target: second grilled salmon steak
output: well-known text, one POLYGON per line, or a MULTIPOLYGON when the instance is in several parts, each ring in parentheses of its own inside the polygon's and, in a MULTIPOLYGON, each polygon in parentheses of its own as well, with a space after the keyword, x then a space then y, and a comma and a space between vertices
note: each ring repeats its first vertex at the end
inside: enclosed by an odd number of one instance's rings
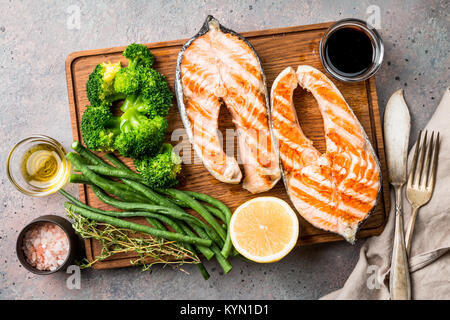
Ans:
POLYGON ((253 193, 263 192, 272 188, 280 178, 279 161, 273 143, 268 121, 268 96, 263 72, 259 59, 250 44, 238 34, 221 26, 213 17, 209 16, 200 32, 185 45, 179 54, 177 69, 176 90, 181 116, 194 149, 205 166, 216 179, 228 183, 240 183, 242 176, 237 160, 224 152, 218 130, 219 112, 222 105, 226 105, 236 127, 241 159, 245 170, 243 188, 253 193))
POLYGON ((290 198, 300 215, 316 227, 339 234, 353 244, 359 224, 367 218, 375 206, 380 190, 380 166, 374 151, 360 123, 335 85, 321 71, 309 66, 299 66, 296 73, 290 66, 280 73, 273 84, 271 92, 271 114, 273 130, 278 143, 285 185, 290 198), (326 152, 321 154, 304 134, 299 124, 293 101, 293 92, 298 85, 311 92, 317 101, 323 120, 326 144, 326 152))

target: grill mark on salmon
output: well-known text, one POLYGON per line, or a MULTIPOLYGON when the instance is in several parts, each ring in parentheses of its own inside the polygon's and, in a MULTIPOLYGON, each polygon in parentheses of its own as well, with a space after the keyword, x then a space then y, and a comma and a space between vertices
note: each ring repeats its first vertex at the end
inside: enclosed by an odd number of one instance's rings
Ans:
POLYGON ((297 72, 289 67, 282 71, 274 81, 271 92, 271 124, 279 150, 283 179, 290 198, 300 215, 316 227, 339 234, 353 244, 359 226, 373 210, 379 195, 381 183, 380 167, 374 151, 360 123, 335 85, 321 72, 309 66, 299 66, 297 72), (323 119, 327 152, 321 154, 304 134, 299 124, 293 101, 293 92, 298 85, 312 93, 317 102, 323 119))
POLYGON ((213 16, 209 16, 198 34, 188 41, 182 49, 178 58, 175 87, 182 120, 194 149, 208 170, 216 179, 228 183, 239 183, 243 177, 235 157, 227 156, 221 146, 218 131, 218 118, 220 109, 224 104, 230 112, 237 130, 237 138, 245 175, 242 187, 253 193, 263 192, 272 188, 281 177, 278 156, 269 124, 268 111, 269 101, 263 72, 259 59, 250 44, 238 34, 221 26, 213 16))

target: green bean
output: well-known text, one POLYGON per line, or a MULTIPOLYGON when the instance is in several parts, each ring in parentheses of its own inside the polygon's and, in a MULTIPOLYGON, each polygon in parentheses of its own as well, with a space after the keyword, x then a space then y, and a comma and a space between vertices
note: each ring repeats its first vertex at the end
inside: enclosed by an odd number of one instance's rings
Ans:
POLYGON ((172 208, 157 205, 153 205, 144 203, 140 203, 126 202, 120 201, 108 196, 97 186, 92 186, 92 189, 96 196, 103 202, 119 209, 126 210, 142 210, 150 212, 155 212, 159 213, 178 219, 196 224, 200 226, 204 226, 205 225, 202 221, 197 218, 182 211, 172 208))
POLYGON ((146 219, 149 224, 155 228, 161 230, 166 230, 166 229, 162 223, 160 223, 157 219, 148 217, 146 219))
POLYGON ((200 264, 197 264, 197 266, 201 274, 205 280, 207 280, 211 277, 210 276, 208 272, 202 263, 198 263, 200 264))
MULTIPOLYGON (((178 222, 178 223, 173 221, 169 218, 165 217, 160 221, 162 221, 172 228, 178 233, 195 237, 196 235, 193 233, 187 233, 184 228, 185 226, 183 222, 178 222)), ((201 274, 205 280, 208 280, 210 276, 203 264, 201 262, 196 264, 201 274)), ((214 253, 207 247, 198 245, 194 245, 199 251, 208 253, 209 256, 209 254, 214 255, 214 253)), ((185 246, 187 250, 188 250, 193 253, 197 252, 196 251, 192 245, 188 243, 183 243, 183 246, 185 246)), ((165 227, 161 224, 162 228, 161 230, 165 230, 165 227)), ((156 219, 154 222, 160 223, 156 219)), ((148 222, 150 218, 147 218, 148 222)))
MULTIPOLYGON (((164 216, 150 213, 148 212, 121 212, 100 210, 100 209, 90 207, 86 205, 69 194, 63 190, 59 190, 63 195, 70 200, 81 207, 102 214, 110 216, 119 217, 144 216, 149 223, 155 228, 159 230, 167 230, 163 224, 159 222, 159 220, 165 223, 173 228, 176 232, 184 234, 182 229, 174 222, 170 219, 164 216)), ((198 263, 197 265, 202 276, 207 280, 209 277, 209 275, 202 263, 198 263)), ((204 254, 206 258, 205 252, 209 258, 215 254, 207 247, 203 246, 197 246, 197 248, 201 248, 204 254)), ((184 243, 186 249, 194 253, 196 252, 193 247, 189 243, 184 243)), ((197 236, 193 233, 189 234, 189 236, 197 236)))
POLYGON ((212 241, 220 246, 224 245, 223 244, 223 241, 218 235, 212 228, 208 229, 203 229, 197 226, 191 224, 190 226, 201 238, 208 239, 212 240, 212 241))
MULTIPOLYGON (((203 206, 215 216, 221 220, 224 221, 226 221, 225 217, 222 211, 214 207, 207 205, 203 204, 203 206)), ((184 208, 189 207, 187 204, 178 199, 172 199, 174 198, 170 199, 170 200, 179 206, 184 208)), ((185 190, 184 192, 186 192, 185 190)))
POLYGON ((231 219, 232 214, 229 208, 223 203, 221 201, 206 194, 190 191, 182 191, 184 192, 195 199, 203 201, 217 208, 222 211, 226 218, 227 219, 231 219))
MULTIPOLYGON (((207 205, 203 204, 203 206, 215 216, 222 221, 226 222, 226 219, 222 211, 214 207, 207 205)), ((225 225, 226 227, 226 224, 225 225)))
MULTIPOLYGON (((157 219, 162 221, 168 224, 172 224, 169 222, 167 223, 167 217, 159 214, 146 211, 109 211, 91 207, 87 205, 76 199, 69 194, 62 190, 59 191, 63 191, 65 194, 63 195, 76 205, 80 207, 100 214, 118 218, 142 217, 153 219, 157 219)), ((160 228, 164 226, 157 221, 157 228, 160 228)))
POLYGON ((96 165, 104 165, 108 166, 108 165, 105 161, 98 157, 93 153, 82 145, 79 141, 74 141, 71 146, 73 150, 77 152, 91 164, 96 165))
POLYGON ((226 237, 226 233, 222 227, 206 208, 199 202, 182 191, 171 188, 168 189, 157 189, 158 192, 168 195, 174 198, 179 199, 188 205, 202 216, 208 224, 210 224, 212 227, 225 242, 226 237))
POLYGON ((107 167, 103 165, 89 165, 88 168, 98 174, 100 174, 104 176, 110 176, 120 178, 124 178, 133 180, 141 182, 146 182, 145 178, 139 174, 132 171, 126 171, 122 169, 113 167, 112 166, 108 167, 107 167))
MULTIPOLYGON (((214 255, 214 252, 213 252, 209 249, 210 248, 197 246, 198 251, 204 255, 206 259, 210 260, 214 255)), ((181 220, 178 224, 182 227, 185 233, 189 235, 195 236, 195 233, 191 231, 187 225, 183 222, 181 220)), ((199 228, 195 230, 199 231, 202 234, 204 239, 210 239, 208 235, 202 228, 198 227, 196 228, 199 228)), ((191 225, 192 228, 196 227, 191 225)))
MULTIPOLYGON (((197 268, 199 269, 200 273, 205 280, 207 280, 211 277, 210 276, 205 267, 201 262, 200 262, 196 264, 197 268)), ((187 250, 194 253, 195 255, 196 251, 192 245, 184 243, 183 245, 185 246, 187 250)), ((196 247, 198 248, 198 244, 196 247)))
POLYGON ((133 231, 145 233, 149 234, 153 236, 175 241, 183 242, 192 244, 197 245, 197 244, 209 247, 212 243, 211 240, 208 240, 197 237, 186 236, 171 232, 159 230, 145 225, 142 225, 128 221, 97 213, 93 211, 85 209, 69 202, 66 202, 64 206, 70 212, 81 215, 86 218, 99 222, 107 223, 113 225, 117 227, 129 229, 133 231))
POLYGON ((108 153, 106 154, 105 155, 106 160, 107 159, 114 165, 118 168, 125 170, 129 172, 135 172, 132 170, 120 160, 113 154, 112 153, 108 153))
POLYGON ((83 184, 90 185, 94 184, 81 173, 73 173, 69 175, 69 179, 68 182, 73 183, 83 184))
MULTIPOLYGON (((184 235, 186 235, 183 228, 181 227, 179 221, 178 223, 174 221, 167 217, 162 216, 159 219, 174 230, 177 233, 184 235)), ((183 244, 186 248, 188 250, 194 253, 195 253, 195 250, 191 244, 187 243, 183 243, 183 244)), ((194 234, 190 236, 197 236, 194 234)))
MULTIPOLYGON (((134 200, 132 202, 154 203, 150 201, 150 200, 143 196, 135 190, 124 184, 114 181, 110 181, 110 185, 111 184, 122 190, 120 193, 114 193, 114 195, 126 201, 134 200), (125 193, 125 199, 122 198, 125 193)), ((71 174, 69 178, 69 182, 73 183, 77 183, 89 185, 93 185, 94 183, 81 174, 71 174)))
POLYGON ((180 207, 176 205, 168 199, 164 197, 163 197, 146 186, 138 182, 132 180, 126 179, 122 179, 123 182, 128 186, 132 188, 136 191, 141 193, 142 194, 147 198, 153 202, 159 205, 171 208, 180 211, 185 212, 180 207))
MULTIPOLYGON (((172 228, 178 233, 186 235, 187 234, 182 226, 183 222, 179 222, 177 223, 173 221, 169 218, 162 216, 161 222, 162 221, 172 228)), ((201 262, 196 264, 196 265, 204 279, 208 280, 210 276, 203 264, 201 262)), ((158 220, 150 218, 146 218, 146 220, 151 224, 155 224, 160 226, 156 227, 161 230, 166 230, 166 229, 158 220)), ((196 251, 192 245, 188 243, 182 243, 183 246, 189 251, 193 253, 196 253, 196 251)), ((215 254, 207 247, 196 245, 197 250, 198 249, 203 248, 206 250, 210 251, 213 256, 215 254)), ((187 235, 194 236, 196 235, 195 234, 189 234, 187 235)))
MULTIPOLYGON (((79 143, 79 141, 74 141, 72 144, 72 149, 76 151, 93 166, 96 167, 108 168, 113 168, 108 164, 100 158, 79 143)), ((82 175, 74 175, 72 174, 68 180, 73 183, 94 184, 91 181, 82 175)), ((119 188, 131 192, 136 192, 135 190, 124 184, 115 182, 110 182, 119 188)), ((166 228, 156 220, 151 218, 147 218, 147 221, 157 228, 163 230, 166 228)), ((144 202, 143 199, 148 200, 141 197, 137 197, 137 200, 144 202)), ((96 172, 101 174, 103 172, 96 172)))
MULTIPOLYGON (((101 210, 100 212, 97 210, 91 210, 91 211, 108 216, 118 218, 119 218, 142 217, 154 219, 162 220, 166 217, 164 216, 159 214, 146 211, 113 211, 101 210)), ((158 225, 158 229, 160 227, 159 223, 158 225)), ((90 209, 84 208, 85 209, 89 210, 90 209)))
MULTIPOLYGON (((91 185, 94 184, 82 174, 70 174, 69 178, 69 182, 71 183, 75 183, 91 185)), ((128 191, 133 189, 128 188, 128 187, 121 183, 114 181, 111 180, 110 183, 118 187, 128 191)))
MULTIPOLYGON (((160 220, 169 226, 172 227, 175 232, 183 235, 187 235, 187 233, 183 230, 185 229, 181 226, 181 222, 176 222, 166 217, 161 217, 164 219, 160 220)), ((183 243, 189 251, 195 253, 195 249, 189 244, 187 243, 183 243)), ((197 237, 195 236, 197 235, 193 234, 188 235, 190 236, 197 237)), ((203 247, 206 248, 208 247, 203 247)))
MULTIPOLYGON (((132 180, 126 179, 121 179, 124 183, 134 188, 144 194, 149 196, 148 198, 160 205, 165 206, 172 207, 177 209, 182 210, 178 205, 174 204, 171 200, 160 195, 152 190, 148 187, 138 182, 132 180)), ((132 171, 124 164, 112 154, 106 154, 105 157, 112 163, 122 169, 132 171)), ((213 228, 210 227, 203 223, 203 226, 210 238, 217 243, 221 243, 220 236, 215 232, 213 228)), ((216 221, 213 219, 214 223, 216 221)))
MULTIPOLYGON (((137 193, 134 189, 130 188, 124 184, 113 181, 110 181, 110 184, 116 186, 118 190, 115 193, 109 192, 125 201, 140 202, 153 204, 153 202, 137 193)), ((69 182, 74 183, 78 183, 88 185, 94 185, 94 183, 88 179, 86 179, 83 175, 77 174, 71 174, 69 178, 69 182)))
MULTIPOLYGON (((221 266, 225 273, 227 273, 231 270, 232 266, 231 265, 227 260, 221 253, 220 249, 213 243, 211 247, 209 248, 214 254, 220 266, 221 266)), ((208 239, 208 235, 205 233, 206 232, 197 226, 193 225, 192 226, 192 227, 197 233, 201 238, 208 239)))
POLYGON ((214 253, 217 260, 219 264, 222 268, 226 275, 232 268, 232 266, 222 254, 219 248, 214 244, 212 244, 211 249, 214 253))
POLYGON ((70 174, 69 178, 69 182, 71 183, 88 184, 86 185, 92 184, 92 182, 84 176, 81 174, 70 174))
POLYGON ((85 204, 68 193, 65 190, 61 189, 60 188, 59 193, 60 193, 69 200, 75 204, 88 210, 90 210, 99 213, 103 213, 103 210, 91 207, 85 204))
MULTIPOLYGON (((211 251, 208 247, 198 246, 197 247, 198 251, 201 253, 209 260, 214 256, 214 252, 211 251)), ((180 226, 183 230, 186 235, 195 236, 196 236, 194 232, 190 229, 189 228, 185 223, 181 222, 179 224, 180 226)), ((201 235, 198 235, 202 238, 204 238, 200 236, 201 235)))
POLYGON ((184 234, 183 230, 182 229, 179 225, 179 224, 174 221, 168 217, 161 215, 159 215, 158 219, 165 224, 173 229, 174 229, 175 232, 182 234, 184 234))
MULTIPOLYGON (((172 202, 168 199, 158 194, 148 187, 140 183, 130 179, 121 178, 123 182, 130 187, 142 193, 148 198, 154 202, 158 204, 176 209, 182 210, 181 208, 172 202)), ((135 173, 124 164, 116 157, 113 154, 109 153, 104 156, 109 160, 109 161, 119 168, 129 172, 135 173)))
POLYGON ((223 220, 227 226, 227 236, 223 247, 221 253, 227 259, 233 246, 232 245, 230 234, 230 222, 232 213, 228 207, 220 201, 208 195, 201 193, 189 191, 183 191, 187 194, 196 199, 203 201, 212 205, 222 211, 225 217, 225 220, 223 220))
MULTIPOLYGON (((228 273, 232 268, 232 266, 227 260, 221 253, 220 249, 213 243, 211 247, 206 249, 210 250, 215 257, 221 267, 224 271, 226 273, 228 273)), ((201 238, 208 238, 204 230, 203 230, 197 226, 192 226, 192 227, 198 234, 201 238)), ((195 235, 190 229, 185 226, 187 228, 186 233, 189 235, 195 235)), ((204 253, 205 257, 207 256, 204 253)))
POLYGON ((135 199, 134 195, 127 194, 118 188, 113 184, 109 183, 112 181, 98 175, 92 171, 85 165, 83 161, 79 155, 72 152, 69 152, 66 157, 74 166, 80 169, 84 176, 88 179, 93 183, 108 192, 115 195, 120 193, 122 198, 127 201, 132 201, 135 199))

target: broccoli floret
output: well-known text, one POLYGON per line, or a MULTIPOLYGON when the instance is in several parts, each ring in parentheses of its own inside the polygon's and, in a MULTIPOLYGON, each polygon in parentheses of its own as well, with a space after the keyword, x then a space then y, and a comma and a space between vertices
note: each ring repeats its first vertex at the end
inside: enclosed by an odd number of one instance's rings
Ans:
POLYGON ((132 99, 134 107, 138 108, 139 112, 144 113, 152 118, 156 116, 167 116, 173 100, 173 95, 164 76, 150 67, 152 65, 154 57, 144 45, 132 44, 126 48, 123 54, 129 61, 128 67, 122 69, 117 73, 113 88, 118 92, 126 94, 128 101, 125 101, 124 105, 129 104, 132 99))
POLYGON ((83 136, 83 140, 87 147, 93 150, 100 151, 114 151, 115 149, 114 143, 116 135, 120 132, 119 126, 121 121, 118 117, 114 117, 110 109, 110 104, 106 103, 103 103, 98 106, 87 106, 87 108, 83 114, 81 122, 81 131, 83 136))
POLYGON ((119 117, 113 116, 110 108, 110 104, 104 103, 99 106, 88 106, 82 117, 81 128, 83 139, 89 149, 99 151, 112 151, 116 150, 125 157, 140 158, 154 155, 159 151, 164 140, 168 125, 164 117, 156 117, 152 119, 140 113, 134 108, 129 108, 119 117))
POLYGON ((178 183, 177 177, 181 170, 181 160, 179 156, 173 152, 173 147, 169 144, 164 143, 162 147, 161 152, 152 158, 148 157, 134 161, 136 168, 147 181, 155 188, 170 188, 178 183))
POLYGON ((136 93, 140 90, 141 86, 141 77, 140 73, 142 73, 143 68, 139 66, 139 67, 135 69, 125 68, 121 68, 117 74, 114 83, 114 88, 116 92, 122 93, 126 95, 131 95, 136 93))
POLYGON ((128 95, 133 94, 138 94, 138 92, 141 88, 142 82, 142 74, 146 73, 146 70, 150 68, 153 63, 154 59, 153 55, 146 46, 139 44, 135 44, 133 43, 128 46, 122 54, 129 60, 127 67, 123 68, 117 73, 113 88, 118 92, 128 95))
POLYGON ((136 106, 139 111, 146 114, 151 117, 160 116, 167 116, 172 105, 173 95, 164 76, 154 69, 149 68, 146 72, 141 72, 142 84, 142 103, 136 106))
POLYGON ((93 105, 99 105, 104 102, 111 102, 123 99, 125 98, 125 94, 116 92, 114 88, 114 80, 117 74, 121 68, 121 62, 113 63, 107 62, 109 63, 104 63, 98 64, 94 70, 90 75, 86 85, 87 96, 92 106, 93 105))
POLYGON ((117 74, 114 86, 116 91, 127 95, 126 103, 133 102, 134 105, 140 112, 145 114, 152 118, 156 116, 167 116, 172 105, 173 96, 165 77, 156 70, 139 66, 139 67, 133 70, 129 70, 128 68, 122 68, 117 74))
MULTIPOLYGON (((127 98, 121 108, 125 112, 127 108, 132 107, 137 109, 141 113, 145 114, 151 118, 158 116, 166 117, 172 105, 173 95, 168 85, 164 76, 152 68, 146 69, 142 68, 139 72, 140 78, 139 85, 141 89, 140 93, 128 95, 127 98)), ((130 93, 133 93, 134 86, 130 84, 126 87, 130 88, 130 93)))
POLYGON ((154 60, 154 56, 145 45, 132 43, 133 44, 128 45, 122 55, 129 60, 128 68, 133 69, 140 65, 149 68, 153 65, 154 60))
POLYGON ((120 128, 121 132, 117 137, 115 141, 115 148, 124 156, 139 159, 148 156, 154 156, 159 150, 163 142, 168 126, 166 119, 162 117, 156 117, 151 119, 140 113, 134 108, 128 108, 120 118, 121 119, 120 128))

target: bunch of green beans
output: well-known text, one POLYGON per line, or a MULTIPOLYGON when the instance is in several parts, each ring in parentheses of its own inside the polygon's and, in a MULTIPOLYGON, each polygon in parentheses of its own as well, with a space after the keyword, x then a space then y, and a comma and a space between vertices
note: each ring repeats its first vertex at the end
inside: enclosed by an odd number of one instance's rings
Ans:
MULTIPOLYGON (((75 152, 69 152, 66 156, 80 174, 71 174, 69 181, 73 183, 89 184, 98 198, 105 203, 125 211, 106 211, 91 207, 78 200, 63 190, 59 192, 69 200, 64 206, 67 210, 93 220, 171 240, 179 242, 188 250, 194 253, 200 253, 208 260, 215 257, 224 272, 228 273, 232 267, 228 260, 230 253, 235 254, 231 242, 228 228, 231 216, 231 212, 228 207, 218 200, 205 194, 174 189, 152 189, 141 175, 133 171, 112 154, 106 154, 105 157, 113 166, 97 156, 83 146, 77 141, 73 141, 72 147, 75 152), (119 219, 125 217, 137 217, 144 217, 151 226, 143 225, 119 219), (191 208, 198 213, 202 220, 186 212, 182 208, 191 208), (119 179, 123 182, 111 180, 110 177, 119 179), (172 230, 168 232, 167 226, 172 230)), ((209 279, 209 274, 203 264, 199 263, 198 268, 205 279, 209 279)))

